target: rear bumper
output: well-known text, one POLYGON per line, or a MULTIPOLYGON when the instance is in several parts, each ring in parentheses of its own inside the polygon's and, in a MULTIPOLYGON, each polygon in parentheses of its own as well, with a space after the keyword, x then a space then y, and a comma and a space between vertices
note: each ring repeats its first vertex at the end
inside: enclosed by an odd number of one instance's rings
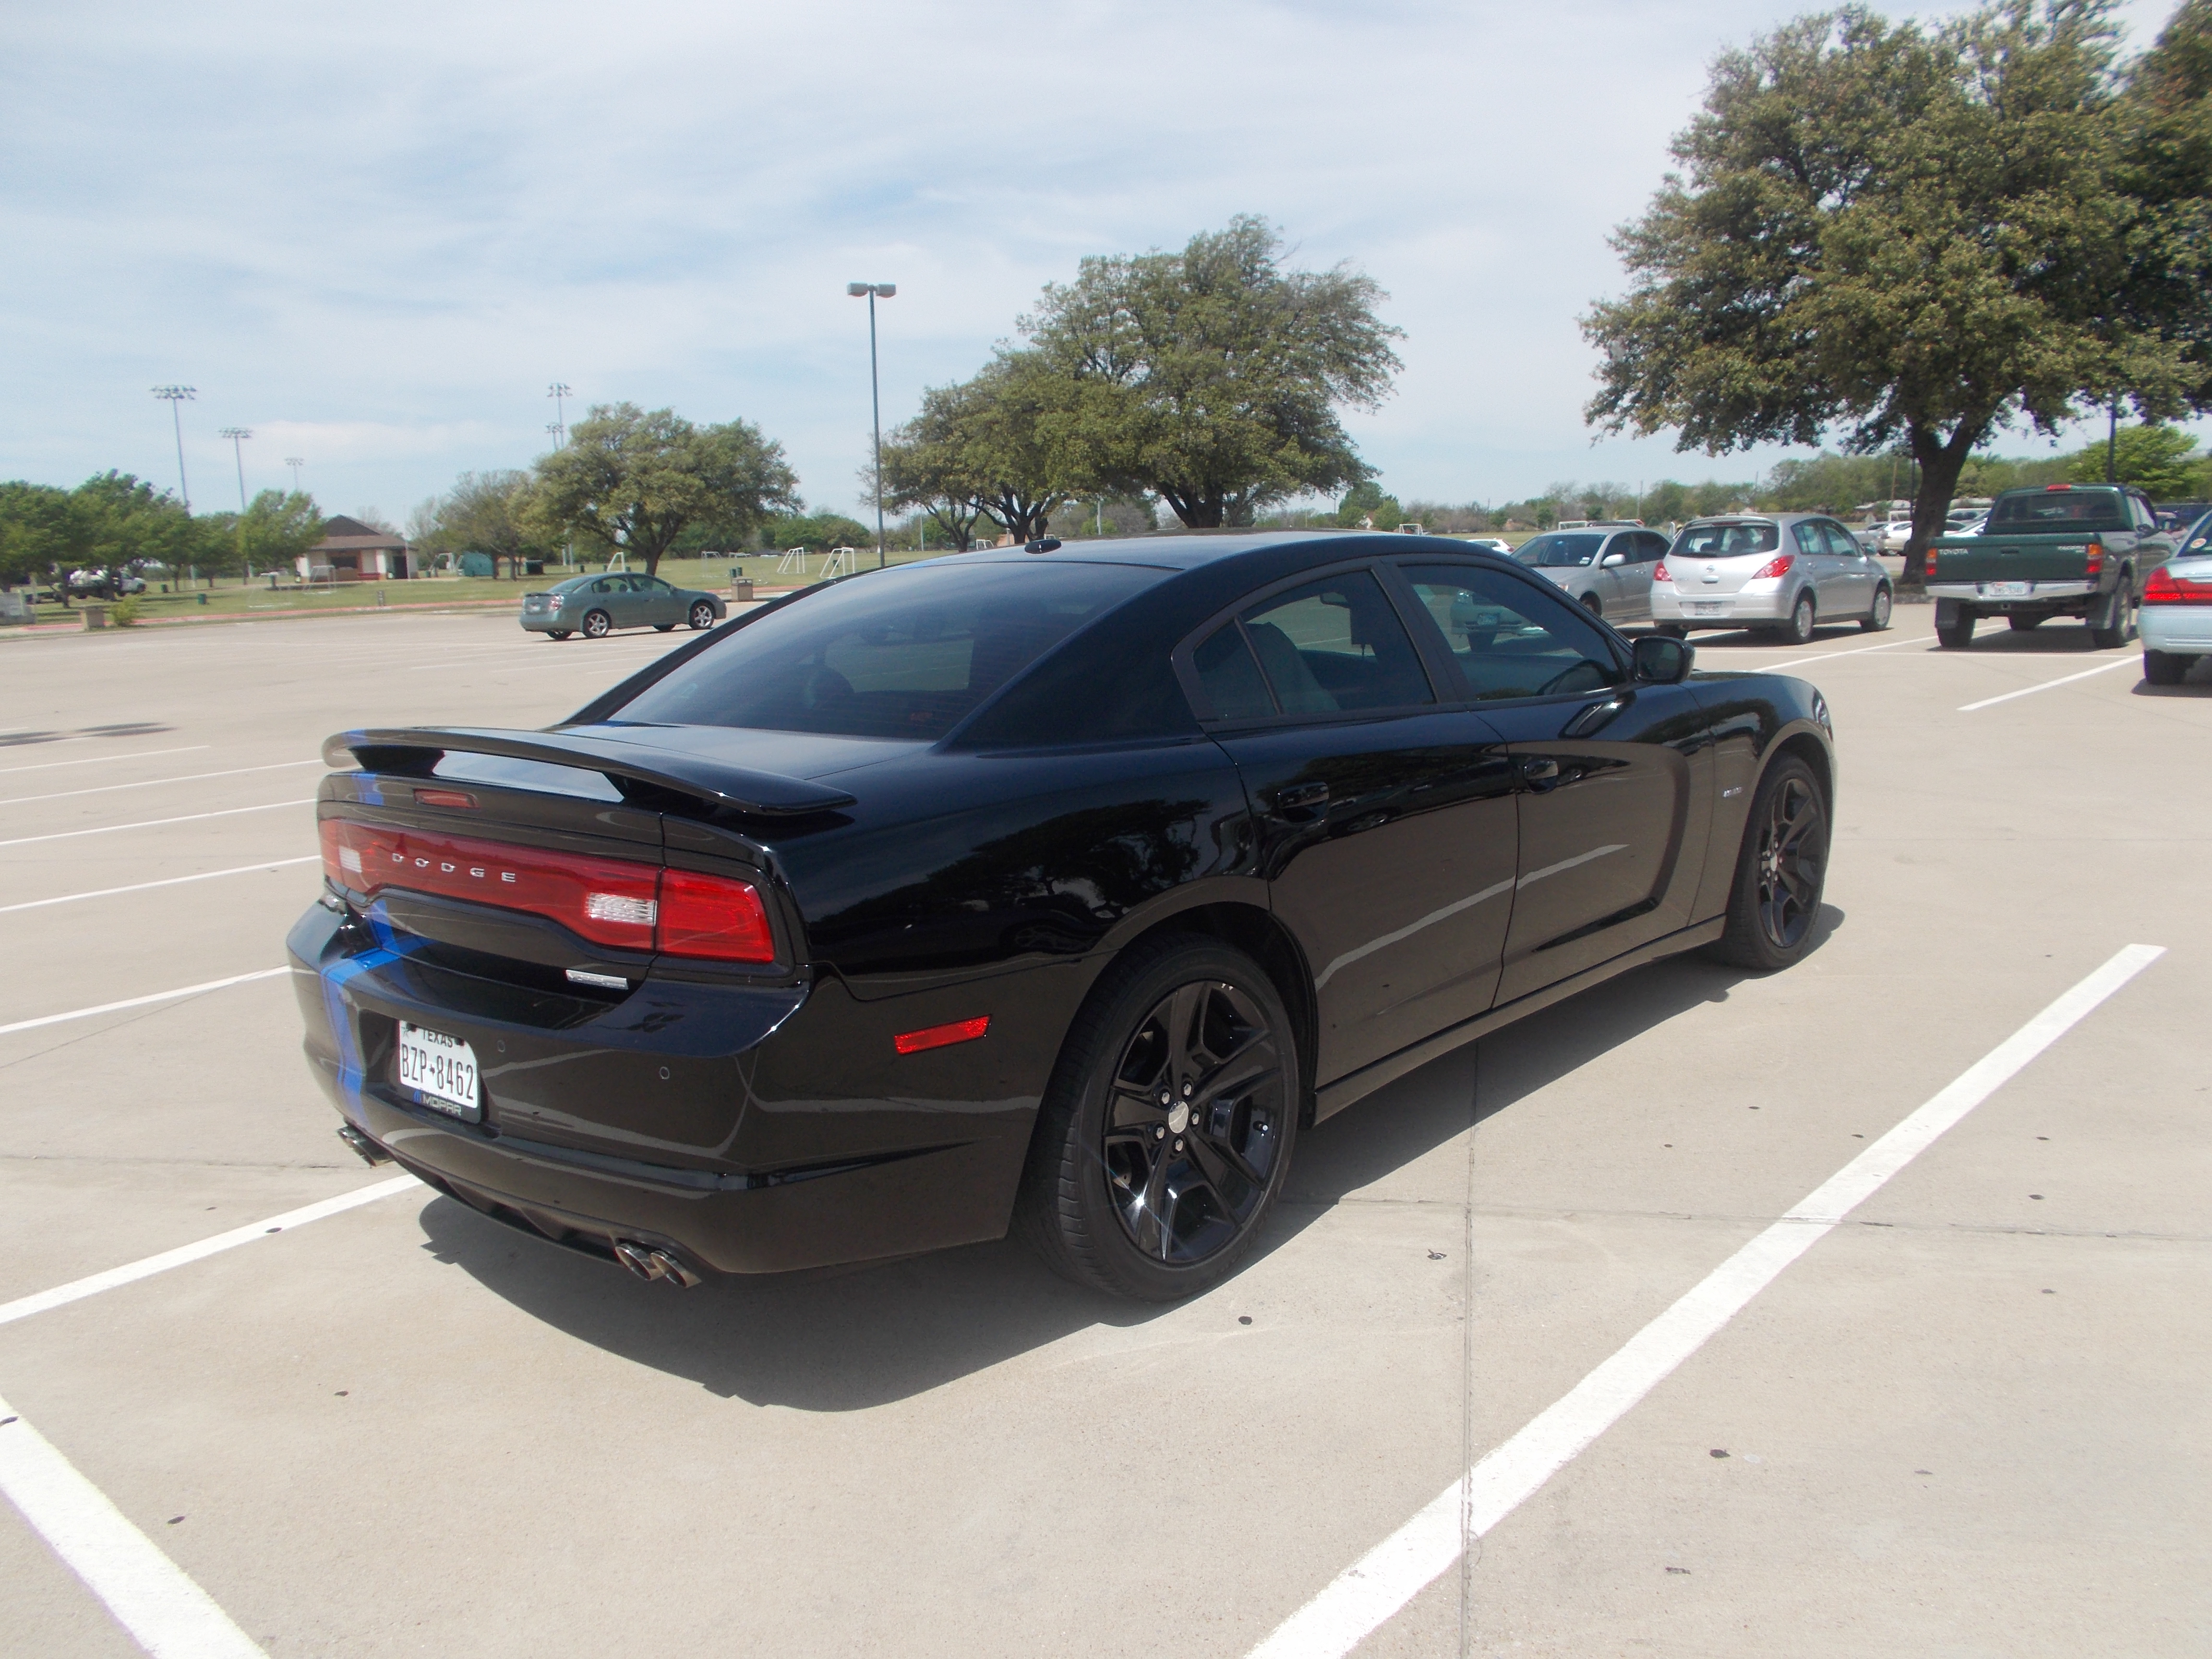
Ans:
POLYGON ((2014 611, 2063 614, 2086 614, 2098 600, 2099 591, 2095 584, 2085 580, 2028 581, 2027 593, 2018 594, 1995 591, 2014 584, 1988 582, 1939 582, 1928 584, 1926 591, 1931 599, 1968 607, 1980 614, 2001 614, 2014 611))
POLYGON ((2177 655, 2212 654, 2212 605, 2156 605, 2142 606, 2137 613, 2141 643, 2147 649, 2177 655))
MULTIPOLYGON (((1066 1012, 1048 995, 1000 1020, 985 1042, 898 1060, 890 1032, 945 1020, 938 992, 860 1004, 835 977, 805 987, 704 988, 647 981, 627 999, 601 1006, 491 985, 428 963, 387 930, 374 936, 317 906, 288 939, 310 1069, 343 1118, 425 1182, 494 1217, 562 1243, 609 1257, 618 1241, 662 1249, 700 1269, 733 1273, 769 1273, 899 1255, 1002 1237, 1009 1219, 1044 1073, 1035 1035, 1063 1030, 1066 1012), (447 1116, 398 1082, 392 1055, 400 1018, 468 1042, 481 1069, 483 1122, 447 1116)), ((955 992, 963 1011, 981 994, 955 992)), ((1000 1006, 1020 996, 1006 985, 1000 1006)))
POLYGON ((526 611, 520 614, 520 626, 526 630, 544 632, 563 631, 574 631, 580 624, 573 621, 562 621, 565 612, 555 611, 537 612, 526 611))
POLYGON ((1651 612, 1655 620, 1685 624, 1692 628, 1735 628, 1751 624, 1778 624, 1789 620, 1797 589, 1784 590, 1778 580, 1770 579, 1765 587, 1710 597, 1676 587, 1654 585, 1650 591, 1651 612))

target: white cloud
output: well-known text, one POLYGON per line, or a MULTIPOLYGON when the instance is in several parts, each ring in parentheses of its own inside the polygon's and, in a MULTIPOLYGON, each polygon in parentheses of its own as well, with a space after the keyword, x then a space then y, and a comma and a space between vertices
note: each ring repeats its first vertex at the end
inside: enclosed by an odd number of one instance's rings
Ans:
MULTIPOLYGON (((901 284, 881 313, 885 419, 909 411, 921 386, 970 373, 1047 281, 1068 277, 1081 254, 1172 245, 1242 210, 1268 215, 1315 264, 1350 258, 1381 280, 1407 337, 1399 396, 1355 429, 1389 484, 1407 496, 1498 497, 1568 475, 1626 479, 1748 471, 1761 461, 1674 456, 1664 442, 1592 444, 1579 419, 1591 365, 1574 318, 1620 279, 1605 234, 1649 197, 1714 53, 1801 8, 1769 0, 1635 4, 1584 0, 1537 9, 1409 0, 1366 5, 1100 0, 1050 9, 984 0, 928 7, 547 3, 525 9, 412 0, 337 10, 218 1, 186 9, 94 3, 18 11, 6 21, 0 232, 11 252, 0 325, 13 394, 0 407, 0 472, 69 482, 109 465, 173 478, 170 426, 148 386, 188 380, 186 459, 198 477, 228 476, 221 426, 249 425, 248 487, 286 482, 281 457, 302 453, 325 501, 416 501, 466 470, 524 464, 546 446, 547 382, 716 420, 742 414, 785 441, 813 500, 848 507, 869 419, 865 318, 842 285, 861 276, 901 284)), ((2164 11, 2138 0, 2124 13, 2145 39, 2164 11)))

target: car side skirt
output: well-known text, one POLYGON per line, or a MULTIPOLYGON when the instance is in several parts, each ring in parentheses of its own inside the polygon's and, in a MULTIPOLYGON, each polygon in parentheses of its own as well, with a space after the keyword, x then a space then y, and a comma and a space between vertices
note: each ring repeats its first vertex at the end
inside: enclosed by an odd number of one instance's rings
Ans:
POLYGON ((1316 1119, 1318 1122, 1434 1060, 1530 1014, 1593 987, 1629 969, 1719 940, 1726 928, 1723 915, 1660 937, 1612 959, 1439 1032, 1316 1091, 1316 1119))

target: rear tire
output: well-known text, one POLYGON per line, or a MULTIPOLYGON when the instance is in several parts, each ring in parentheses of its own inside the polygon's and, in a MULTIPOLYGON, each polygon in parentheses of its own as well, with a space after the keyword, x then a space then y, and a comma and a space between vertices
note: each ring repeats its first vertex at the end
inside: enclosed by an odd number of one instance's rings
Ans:
POLYGON ((1940 647, 1949 649, 1965 649, 1970 647, 1974 635, 1977 618, 1971 613, 1962 613, 1949 624, 1939 624, 1936 631, 1940 647))
POLYGON ((1107 971, 1072 1024, 1040 1109, 1015 1220, 1054 1270, 1078 1283, 1125 1297, 1164 1303, 1199 1293, 1230 1277, 1248 1256, 1285 1177, 1304 1096, 1296 1036, 1279 994, 1262 968, 1243 953, 1203 935, 1167 934, 1135 947, 1107 971))
POLYGON ((1885 631, 1891 628, 1893 603, 1893 594, 1889 587, 1886 584, 1879 586, 1869 616, 1860 621, 1860 628, 1866 632, 1885 631))
POLYGON ((1733 965, 1765 973, 1791 966, 1809 951, 1824 886, 1829 842, 1826 803, 1811 766, 1796 755, 1787 755, 1771 766, 1753 798, 1739 857, 1723 936, 1713 947, 1715 956, 1733 965))
POLYGON ((2148 649, 2143 653, 2143 678, 2150 684, 2162 686, 2178 685, 2185 679, 2194 661, 2192 658, 2148 649))
POLYGON ((594 610, 586 613, 582 619, 581 631, 586 638, 597 640, 605 637, 611 631, 611 618, 605 611, 594 610))
POLYGON ((1816 609, 1814 595, 1808 591, 1799 593, 1793 606, 1790 620, 1777 631, 1783 643, 1793 646, 1802 646, 1813 639, 1816 618, 1816 609))

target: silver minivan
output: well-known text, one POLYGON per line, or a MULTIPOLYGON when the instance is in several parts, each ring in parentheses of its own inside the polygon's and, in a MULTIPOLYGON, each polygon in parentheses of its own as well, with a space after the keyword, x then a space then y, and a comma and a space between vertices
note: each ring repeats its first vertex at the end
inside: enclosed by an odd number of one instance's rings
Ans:
POLYGON ((1592 524, 1547 533, 1531 539, 1515 550, 1513 557, 1549 579, 1592 613, 1616 624, 1650 621, 1653 570, 1668 549, 1666 536, 1633 525, 1592 524))
POLYGON ((1856 621, 1863 630, 1877 631, 1889 627, 1893 597, 1887 571, 1841 523, 1824 514, 1781 514, 1768 515, 1735 515, 1693 520, 1681 530, 1653 575, 1650 611, 1660 631, 1680 637, 1693 629, 1755 629, 1796 645, 1808 642, 1818 624, 1856 621))

